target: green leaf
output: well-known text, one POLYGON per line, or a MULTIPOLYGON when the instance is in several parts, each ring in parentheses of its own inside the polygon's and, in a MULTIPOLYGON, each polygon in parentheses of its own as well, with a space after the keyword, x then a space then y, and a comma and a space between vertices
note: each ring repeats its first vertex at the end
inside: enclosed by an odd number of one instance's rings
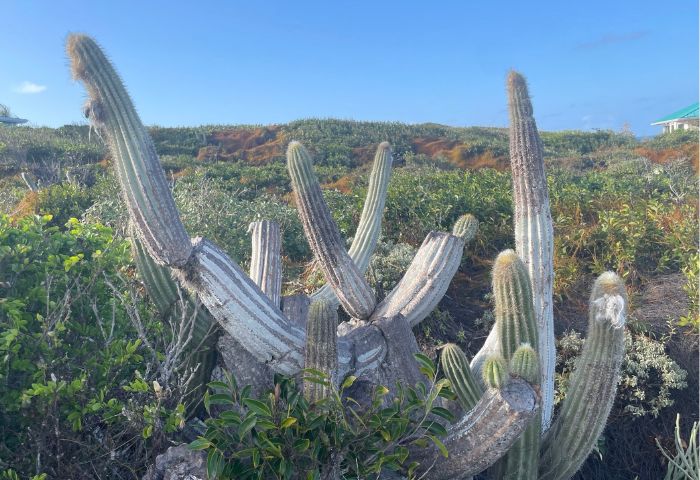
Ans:
POLYGON ((297 418, 293 417, 288 417, 281 423, 280 428, 285 429, 297 423, 297 418))
POLYGON ((257 420, 255 416, 251 415, 246 418, 241 424, 239 431, 239 439, 243 440, 243 438, 256 424, 257 420))
POLYGON ((243 400, 244 405, 248 407, 252 411, 257 414, 264 417, 271 417, 272 415, 270 408, 264 403, 260 401, 248 398, 243 400))
POLYGON ((211 442, 207 439, 203 437, 198 437, 198 438, 191 442, 188 446, 191 450, 203 450, 208 448, 212 446, 211 442))
POLYGON ((443 456, 443 457, 447 458, 448 457, 448 453, 447 449, 443 443, 436 437, 431 435, 429 437, 433 442, 443 456))
POLYGON ((209 479, 213 480, 217 479, 222 472, 224 465, 224 461, 222 453, 217 450, 210 450, 208 454, 207 463, 207 474, 209 479))
POLYGON ((419 370, 426 376, 431 379, 435 377, 436 373, 436 369, 435 365, 431 359, 425 355, 417 352, 414 356, 419 364, 419 370))
POLYGON ((341 386, 341 390, 344 390, 352 386, 357 379, 357 377, 353 375, 348 375, 350 376, 346 377, 341 386))

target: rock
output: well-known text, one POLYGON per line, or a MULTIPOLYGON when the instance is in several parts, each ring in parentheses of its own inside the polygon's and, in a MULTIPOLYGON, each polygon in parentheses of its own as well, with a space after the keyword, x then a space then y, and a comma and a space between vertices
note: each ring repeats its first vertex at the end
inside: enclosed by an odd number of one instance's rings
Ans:
POLYGON ((185 443, 177 446, 168 448, 166 452, 156 457, 155 465, 150 467, 148 471, 142 480, 207 480, 206 461, 206 453, 202 451, 194 451, 189 449, 185 443))

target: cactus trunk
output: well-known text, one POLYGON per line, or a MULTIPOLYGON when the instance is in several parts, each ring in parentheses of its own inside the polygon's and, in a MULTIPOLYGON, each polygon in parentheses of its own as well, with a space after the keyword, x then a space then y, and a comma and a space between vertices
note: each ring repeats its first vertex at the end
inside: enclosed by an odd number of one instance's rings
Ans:
POLYGON ((308 400, 317 401, 329 396, 336 381, 338 364, 337 343, 336 335, 338 320, 337 308, 333 303, 323 300, 317 300, 310 304, 307 322, 305 358, 305 368, 320 371, 327 376, 328 385, 322 384, 309 380, 304 381, 304 393, 308 400))
POLYGON ((280 307, 282 279, 282 270, 280 253, 281 247, 280 227, 278 223, 267 220, 250 223, 249 230, 252 237, 252 248, 250 266, 250 277, 270 299, 275 306, 280 307))

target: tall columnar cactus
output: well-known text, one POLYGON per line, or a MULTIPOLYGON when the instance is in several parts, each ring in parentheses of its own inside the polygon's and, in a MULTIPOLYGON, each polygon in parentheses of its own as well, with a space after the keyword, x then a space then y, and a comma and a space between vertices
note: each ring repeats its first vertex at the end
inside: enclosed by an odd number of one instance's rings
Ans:
POLYGON ((513 179, 514 219, 516 251, 527 267, 532 284, 534 311, 539 333, 539 341, 535 344, 540 357, 542 396, 542 419, 543 431, 549 427, 553 409, 554 371, 556 362, 553 315, 553 230, 548 191, 543 159, 543 147, 533 115, 533 110, 525 79, 518 73, 511 70, 507 80, 510 116, 510 154, 513 179))
POLYGON ((441 351, 440 359, 441 365, 446 377, 450 380, 453 390, 456 394, 462 408, 466 411, 471 410, 476 404, 484 393, 483 389, 479 383, 474 377, 469 365, 468 359, 464 353, 457 345, 451 343, 444 346, 441 351))
POLYGON ((281 248, 281 239, 279 223, 268 220, 261 220, 250 224, 249 229, 252 239, 252 247, 250 265, 250 277, 270 299, 274 305, 280 307, 282 281, 281 248))
POLYGON ((588 333, 581 356, 577 360, 561 411, 543 439, 539 478, 545 480, 569 479, 580 467, 592 449, 603 430, 614 400, 624 353, 624 328, 628 303, 625 287, 621 279, 613 272, 607 272, 598 277, 592 289, 589 305, 588 333))
MULTIPOLYGON (((336 377, 338 365, 336 332, 338 321, 337 307, 333 303, 326 300, 318 300, 311 303, 308 314, 307 323, 305 358, 305 368, 317 370, 327 375, 330 382, 334 383, 336 377)), ((309 380, 304 380, 304 395, 311 401, 317 401, 328 396, 331 391, 331 385, 325 385, 309 380)))

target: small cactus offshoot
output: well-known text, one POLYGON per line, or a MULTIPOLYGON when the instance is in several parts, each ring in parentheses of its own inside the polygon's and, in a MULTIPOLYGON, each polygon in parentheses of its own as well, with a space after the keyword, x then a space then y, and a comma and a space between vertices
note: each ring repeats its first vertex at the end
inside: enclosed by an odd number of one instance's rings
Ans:
POLYGON ((505 359, 500 356, 493 356, 488 358, 484 364, 482 374, 484 382, 489 388, 501 389, 506 383, 508 378, 507 365, 505 359))

